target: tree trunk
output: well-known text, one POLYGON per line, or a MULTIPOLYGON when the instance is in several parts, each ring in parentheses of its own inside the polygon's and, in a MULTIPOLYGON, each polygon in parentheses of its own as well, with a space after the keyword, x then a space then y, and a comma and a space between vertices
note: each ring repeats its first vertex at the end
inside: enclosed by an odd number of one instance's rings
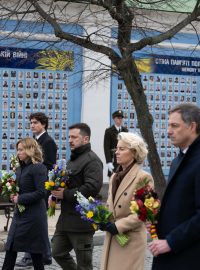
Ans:
POLYGON ((127 61, 126 62, 126 68, 122 68, 122 66, 118 64, 118 69, 120 74, 124 80, 124 82, 134 104, 137 116, 138 124, 140 131, 148 146, 149 153, 148 155, 148 159, 152 175, 155 183, 155 187, 160 199, 162 199, 166 184, 165 178, 163 173, 159 155, 158 154, 154 138, 153 131, 153 118, 149 111, 149 110, 146 98, 138 70, 132 59, 127 61))

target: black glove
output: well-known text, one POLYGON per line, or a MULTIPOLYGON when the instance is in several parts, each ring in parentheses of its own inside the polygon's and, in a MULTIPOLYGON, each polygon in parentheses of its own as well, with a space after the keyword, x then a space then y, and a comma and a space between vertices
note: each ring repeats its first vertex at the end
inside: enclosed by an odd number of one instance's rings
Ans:
POLYGON ((103 231, 107 231, 111 233, 113 235, 119 234, 118 233, 118 231, 116 226, 115 223, 107 222, 109 223, 104 224, 100 224, 99 227, 99 229, 103 231))

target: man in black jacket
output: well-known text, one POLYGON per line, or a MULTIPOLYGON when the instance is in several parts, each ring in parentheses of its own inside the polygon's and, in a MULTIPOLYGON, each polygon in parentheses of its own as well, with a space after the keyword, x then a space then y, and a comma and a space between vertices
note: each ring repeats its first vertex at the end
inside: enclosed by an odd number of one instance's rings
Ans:
POLYGON ((80 215, 75 209, 77 202, 75 195, 77 191, 81 192, 87 198, 90 196, 95 197, 102 187, 103 175, 103 168, 102 163, 98 156, 91 150, 90 139, 90 129, 88 125, 84 123, 78 123, 69 127, 69 144, 71 151, 71 155, 67 165, 67 170, 69 173, 69 183, 67 189, 61 188, 51 193, 61 201, 61 213, 58 220, 52 242, 52 255, 58 264, 65 270, 93 270, 92 262, 93 240, 94 229, 91 224, 83 220, 80 215), (73 259, 69 252, 73 249, 75 250, 77 264, 73 259))
MULTIPOLYGON (((43 159, 44 159, 43 163, 46 167, 48 171, 51 170, 56 162, 57 147, 55 142, 52 137, 49 136, 47 132, 48 126, 48 118, 44 113, 40 112, 35 112, 37 113, 32 113, 29 118, 32 132, 33 132, 34 137, 38 142, 41 146, 43 151, 43 159)), ((22 259, 22 260, 16 263, 16 266, 24 267, 25 268, 32 265, 32 261, 30 255, 31 254, 25 253, 25 255, 22 259)), ((48 265, 52 263, 50 246, 49 247, 48 254, 44 254, 44 265, 48 265)), ((47 192, 46 197, 46 205, 48 209, 48 202, 49 192, 47 192)))
POLYGON ((104 152, 107 165, 108 169, 108 176, 110 177, 115 170, 116 170, 117 166, 116 158, 115 154, 117 143, 117 136, 119 132, 128 132, 128 129, 123 126, 122 127, 123 116, 123 112, 122 110, 118 110, 114 112, 113 112, 112 116, 114 124, 115 125, 113 125, 105 130, 104 141, 104 152))
POLYGON ((169 115, 168 134, 173 145, 180 148, 180 153, 172 162, 169 175, 168 184, 162 202, 157 226, 158 240, 154 240, 150 245, 150 249, 154 256, 152 270, 187 270, 189 269, 196 270, 200 269, 198 263, 200 251, 200 111, 199 107, 189 103, 179 105, 171 110, 169 115))

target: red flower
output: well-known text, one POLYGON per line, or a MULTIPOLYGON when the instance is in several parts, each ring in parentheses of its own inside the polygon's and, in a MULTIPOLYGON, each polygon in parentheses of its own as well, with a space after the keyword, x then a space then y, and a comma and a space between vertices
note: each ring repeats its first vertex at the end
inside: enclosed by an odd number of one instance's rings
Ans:
POLYGON ((138 199, 136 201, 139 207, 140 208, 144 206, 142 205, 144 205, 142 200, 138 199))
POLYGON ((135 194, 135 195, 139 197, 142 196, 143 196, 143 195, 145 191, 145 189, 143 188, 139 189, 138 189, 135 194))

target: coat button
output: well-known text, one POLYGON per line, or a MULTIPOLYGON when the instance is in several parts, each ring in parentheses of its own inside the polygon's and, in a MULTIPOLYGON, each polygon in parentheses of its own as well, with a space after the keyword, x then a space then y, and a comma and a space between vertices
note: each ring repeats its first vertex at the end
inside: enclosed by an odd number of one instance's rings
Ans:
POLYGON ((124 192, 125 197, 127 194, 127 192, 124 192))
POLYGON ((119 208, 121 208, 121 205, 118 205, 119 208))

